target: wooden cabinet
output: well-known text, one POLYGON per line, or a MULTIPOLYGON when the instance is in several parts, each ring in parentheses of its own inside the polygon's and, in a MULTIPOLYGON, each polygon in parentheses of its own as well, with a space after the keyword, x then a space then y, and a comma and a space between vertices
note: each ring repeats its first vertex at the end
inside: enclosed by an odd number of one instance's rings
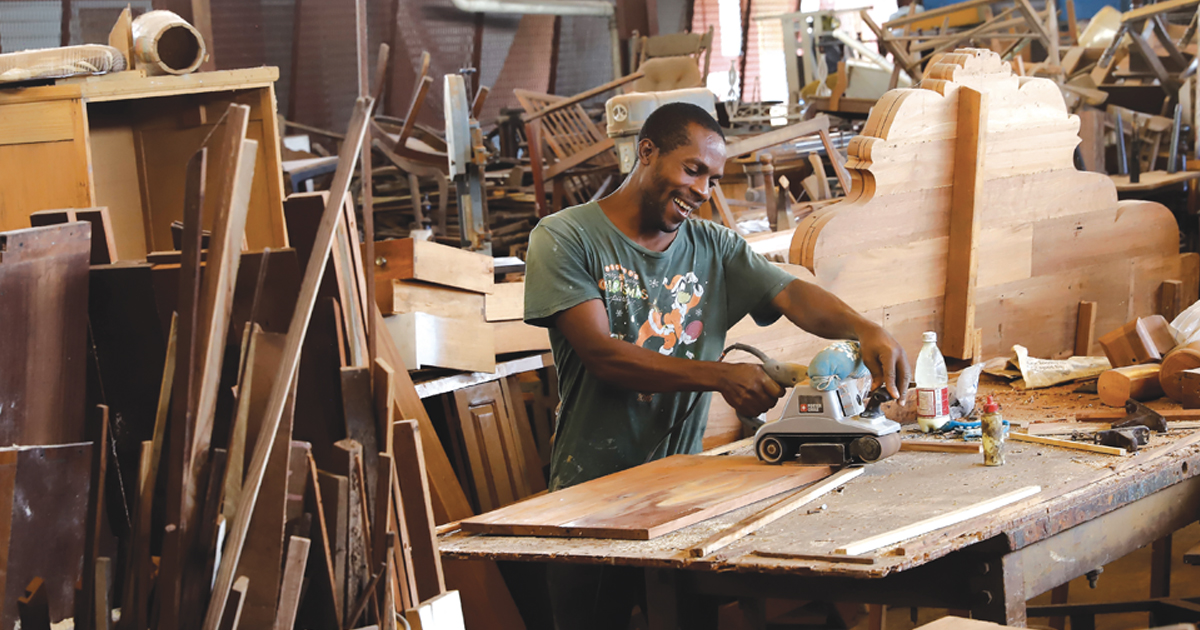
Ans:
POLYGON ((179 75, 147 77, 136 71, 58 81, 55 85, 0 90, 0 231, 29 227, 29 215, 40 210, 105 206, 109 209, 119 259, 141 259, 150 251, 172 250, 170 223, 182 219, 184 166, 232 102, 250 106, 248 137, 259 142, 246 231, 246 245, 252 249, 287 247, 287 239, 282 209, 283 189, 274 86, 279 70, 269 67, 179 75))

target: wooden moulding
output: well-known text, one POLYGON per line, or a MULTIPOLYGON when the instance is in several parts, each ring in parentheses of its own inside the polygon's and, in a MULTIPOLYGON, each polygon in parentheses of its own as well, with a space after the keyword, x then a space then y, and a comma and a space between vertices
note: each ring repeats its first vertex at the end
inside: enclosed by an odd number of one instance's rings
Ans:
POLYGON ((1100 375, 1097 386, 1100 399, 1106 406, 1123 407, 1129 398, 1141 401, 1151 400, 1163 396, 1163 391, 1159 378, 1161 366, 1157 364, 1142 364, 1108 370, 1100 375))
POLYGON ((410 238, 381 241, 376 243, 376 261, 375 278, 409 280, 416 280, 483 293, 492 293, 494 284, 492 257, 479 254, 427 241, 418 241, 410 238))

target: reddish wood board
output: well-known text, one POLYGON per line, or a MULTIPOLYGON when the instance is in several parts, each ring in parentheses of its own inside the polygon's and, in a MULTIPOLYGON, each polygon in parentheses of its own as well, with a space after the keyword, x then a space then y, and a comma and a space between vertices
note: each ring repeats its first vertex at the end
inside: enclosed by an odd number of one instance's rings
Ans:
POLYGON ((826 466, 774 466, 763 464, 753 457, 676 455, 522 502, 462 521, 462 530, 469 532, 506 535, 569 536, 642 540, 649 540, 778 494, 794 490, 828 476, 832 470, 826 466))

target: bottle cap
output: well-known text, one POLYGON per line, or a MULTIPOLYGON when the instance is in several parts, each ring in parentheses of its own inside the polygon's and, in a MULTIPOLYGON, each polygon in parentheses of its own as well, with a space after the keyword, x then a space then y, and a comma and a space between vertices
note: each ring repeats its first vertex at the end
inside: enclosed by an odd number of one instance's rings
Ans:
POLYGON ((928 343, 936 343, 937 339, 937 333, 932 331, 928 331, 923 333, 923 342, 928 343))
POLYGON ((992 396, 988 395, 986 402, 983 409, 984 413, 996 413, 999 409, 998 404, 994 401, 992 396))

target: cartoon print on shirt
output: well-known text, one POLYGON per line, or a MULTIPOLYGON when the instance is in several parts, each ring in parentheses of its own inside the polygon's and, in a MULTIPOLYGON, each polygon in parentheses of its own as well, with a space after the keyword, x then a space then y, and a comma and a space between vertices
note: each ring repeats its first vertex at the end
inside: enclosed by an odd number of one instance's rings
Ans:
POLYGON ((682 275, 676 275, 668 282, 664 280, 663 286, 670 292, 670 305, 665 309, 660 309, 657 304, 651 304, 647 319, 641 326, 635 344, 641 347, 648 347, 646 343, 653 339, 661 339, 661 345, 657 351, 664 355, 671 355, 677 344, 691 345, 698 339, 703 329, 703 323, 697 319, 685 323, 688 314, 701 303, 704 292, 704 288, 694 273, 689 272, 682 275))

